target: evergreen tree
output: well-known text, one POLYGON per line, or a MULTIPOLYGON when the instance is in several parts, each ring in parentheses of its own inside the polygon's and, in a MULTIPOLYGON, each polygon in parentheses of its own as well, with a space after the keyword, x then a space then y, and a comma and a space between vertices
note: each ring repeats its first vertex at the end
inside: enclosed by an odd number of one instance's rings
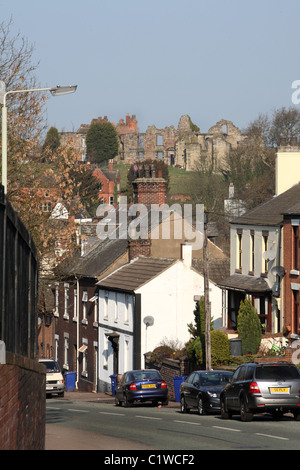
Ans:
POLYGON ((259 348, 262 335, 261 325, 256 309, 252 305, 249 299, 245 299, 245 302, 241 301, 237 321, 237 330, 240 337, 242 341, 242 353, 245 354, 249 353, 251 354, 255 354, 259 348))
POLYGON ((118 135, 114 126, 109 122, 96 122, 91 124, 87 133, 86 140, 88 159, 93 162, 97 163, 101 163, 107 160, 114 158, 118 153, 119 146, 118 135))

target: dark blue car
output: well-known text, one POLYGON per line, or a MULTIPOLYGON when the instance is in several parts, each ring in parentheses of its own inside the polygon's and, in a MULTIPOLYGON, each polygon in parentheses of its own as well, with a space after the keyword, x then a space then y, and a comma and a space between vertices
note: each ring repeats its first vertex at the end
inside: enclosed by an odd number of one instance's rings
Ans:
POLYGON ((233 372, 219 370, 209 371, 204 370, 202 371, 195 371, 180 385, 180 402, 181 412, 185 413, 190 411, 191 408, 196 408, 201 416, 209 411, 220 412, 220 393, 229 382, 233 372))
POLYGON ((115 400, 117 405, 131 406, 135 402, 144 402, 151 401, 155 406, 160 402, 164 405, 168 405, 168 390, 166 382, 162 378, 159 372, 153 369, 146 370, 136 370, 125 372, 117 384, 115 394, 115 400))

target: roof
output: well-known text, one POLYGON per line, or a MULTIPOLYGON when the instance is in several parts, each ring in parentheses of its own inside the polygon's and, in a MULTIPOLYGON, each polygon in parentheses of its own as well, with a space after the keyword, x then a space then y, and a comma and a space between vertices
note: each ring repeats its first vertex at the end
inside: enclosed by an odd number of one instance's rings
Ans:
MULTIPOLYGON (((217 284, 227 278, 230 274, 230 258, 221 258, 217 259, 208 259, 208 274, 209 280, 217 284)), ((203 275, 203 259, 192 259, 192 267, 196 270, 203 275)))
POLYGON ((267 292, 271 290, 267 282, 264 278, 257 278, 253 276, 235 274, 231 276, 218 283, 219 287, 227 289, 250 293, 262 293, 267 292))
POLYGON ((280 225, 283 220, 283 214, 288 212, 287 211, 291 208, 300 200, 300 183, 298 183, 290 188, 290 189, 268 200, 242 215, 231 220, 233 224, 274 226, 275 225, 280 225))
POLYGON ((125 265, 104 279, 98 282, 97 284, 100 288, 117 290, 134 291, 167 269, 173 264, 175 264, 178 260, 171 259, 149 258, 140 257, 125 265))
POLYGON ((109 266, 123 254, 126 252, 128 245, 127 239, 110 239, 108 238, 102 241, 98 241, 97 245, 85 255, 79 257, 75 254, 72 258, 68 258, 59 265, 59 269, 62 274, 69 275, 75 275, 82 277, 98 278, 100 274, 104 272, 109 266))

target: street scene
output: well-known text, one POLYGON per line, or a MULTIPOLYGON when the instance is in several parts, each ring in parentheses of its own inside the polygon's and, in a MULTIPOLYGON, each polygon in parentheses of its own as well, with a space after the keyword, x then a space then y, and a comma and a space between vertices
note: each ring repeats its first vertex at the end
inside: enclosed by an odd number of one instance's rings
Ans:
POLYGON ((101 451, 100 458, 105 465, 199 465, 202 451, 229 450, 266 451, 299 449, 300 401, 300 89, 298 38, 299 1, 257 0, 250 2, 213 0, 107 1, 52 0, 52 4, 2 0, 0 26, 0 115, 1 124, 0 211, 0 450, 101 451))

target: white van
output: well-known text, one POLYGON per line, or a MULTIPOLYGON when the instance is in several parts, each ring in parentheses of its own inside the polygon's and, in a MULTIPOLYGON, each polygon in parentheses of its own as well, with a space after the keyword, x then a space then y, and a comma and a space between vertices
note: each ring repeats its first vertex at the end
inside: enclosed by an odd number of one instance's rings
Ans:
POLYGON ((64 391, 65 387, 64 383, 64 379, 57 362, 53 360, 49 359, 39 359, 39 363, 46 365, 46 395, 58 394, 60 396, 64 397, 64 391))

